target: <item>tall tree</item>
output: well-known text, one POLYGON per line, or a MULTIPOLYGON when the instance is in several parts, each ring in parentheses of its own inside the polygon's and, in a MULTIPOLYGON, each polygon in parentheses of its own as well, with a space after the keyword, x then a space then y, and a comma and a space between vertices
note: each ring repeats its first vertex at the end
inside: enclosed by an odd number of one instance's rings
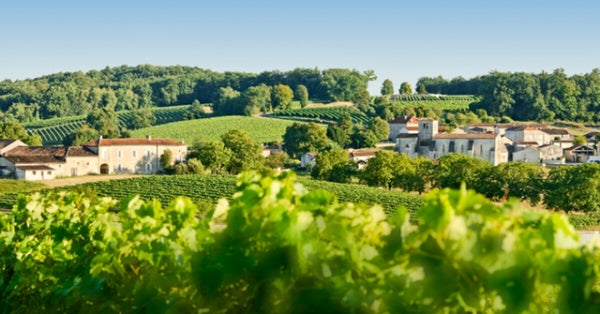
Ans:
POLYGON ((216 174, 220 173, 230 162, 231 157, 232 153, 230 149, 226 147, 223 142, 219 141, 211 141, 207 142, 196 140, 192 146, 195 152, 190 157, 196 158, 201 161, 204 166, 211 170, 211 173, 216 174))
POLYGON ((293 93, 292 89, 288 86, 283 84, 274 85, 271 96, 271 100, 273 108, 284 109, 289 109, 293 98, 293 93))
POLYGON ((384 120, 379 117, 374 117, 376 118, 371 119, 368 129, 372 131, 380 142, 381 141, 388 139, 389 135, 390 132, 388 123, 384 120))
POLYGON ((311 174, 312 178, 336 182, 342 182, 346 183, 350 181, 352 177, 356 172, 356 164, 351 161, 349 157, 348 152, 342 149, 332 149, 332 150, 321 152, 316 157, 316 164, 313 168, 311 174))
MULTIPOLYGON (((403 82, 400 87, 399 92, 402 95, 408 95, 412 94, 412 88, 409 82, 403 82)), ((427 92, 422 92, 425 93, 427 92)), ((421 92, 420 93, 421 95, 421 92)))
POLYGON ((299 101, 302 108, 306 107, 307 103, 308 105, 309 95, 308 90, 306 86, 301 84, 298 84, 294 92, 294 98, 299 101))
POLYGON ((283 148, 290 156, 297 158, 308 152, 317 152, 329 147, 329 140, 326 134, 326 130, 317 124, 313 123, 295 123, 286 128, 283 138, 284 141, 283 148))
POLYGON ((245 131, 235 129, 227 132, 221 136, 224 146, 231 151, 231 156, 228 167, 230 173, 237 173, 248 170, 257 170, 263 165, 264 159, 262 156, 262 149, 260 144, 254 142, 245 131))
POLYGON ((391 96, 394 92, 393 84, 391 80, 389 79, 385 79, 382 85, 381 91, 381 95, 386 96, 391 96))
POLYGON ((9 139, 20 140, 29 145, 38 146, 42 145, 41 137, 37 134, 33 135, 28 135, 25 129, 19 124, 15 122, 0 122, 0 139, 9 139))

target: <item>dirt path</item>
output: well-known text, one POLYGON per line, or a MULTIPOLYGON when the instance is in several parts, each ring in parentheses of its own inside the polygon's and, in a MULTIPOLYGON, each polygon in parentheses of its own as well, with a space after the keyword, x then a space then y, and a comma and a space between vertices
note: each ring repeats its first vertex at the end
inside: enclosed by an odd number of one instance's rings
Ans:
POLYGON ((127 174, 121 174, 117 175, 94 175, 74 177, 62 178, 44 181, 40 181, 50 188, 76 185, 91 182, 95 182, 104 181, 125 179, 134 177, 138 177, 141 175, 127 174))

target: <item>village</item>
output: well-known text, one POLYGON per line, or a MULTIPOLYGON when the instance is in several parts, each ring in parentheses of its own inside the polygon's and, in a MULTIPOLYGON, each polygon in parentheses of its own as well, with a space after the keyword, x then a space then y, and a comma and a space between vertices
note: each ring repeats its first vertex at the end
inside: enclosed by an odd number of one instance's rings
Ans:
MULTIPOLYGON (((391 148, 396 152, 411 157, 424 156, 434 160, 448 154, 458 153, 488 161, 492 166, 507 162, 523 162, 536 163, 547 166, 573 165, 586 162, 600 162, 595 142, 599 132, 590 132, 585 135, 586 143, 575 146, 573 135, 564 128, 550 128, 546 123, 488 123, 468 124, 462 129, 455 129, 450 133, 435 119, 404 116, 389 121, 390 142, 380 143, 376 149, 349 149, 348 153, 351 160, 357 163, 359 169, 363 169, 369 159, 374 157, 380 149, 391 148)), ((0 140, 0 177, 30 180, 47 180, 55 178, 93 174, 122 174, 126 173, 155 174, 163 171, 159 161, 160 156, 168 149, 173 155, 172 163, 184 161, 188 153, 188 148, 184 141, 178 141, 170 139, 154 139, 149 136, 143 138, 106 139, 101 137, 80 146, 30 146, 18 140, 4 139, 0 140)), ((309 152, 300 157, 301 168, 311 169, 316 163, 316 152, 309 152)), ((281 151, 281 145, 263 146, 263 156, 267 157, 271 154, 281 151)))

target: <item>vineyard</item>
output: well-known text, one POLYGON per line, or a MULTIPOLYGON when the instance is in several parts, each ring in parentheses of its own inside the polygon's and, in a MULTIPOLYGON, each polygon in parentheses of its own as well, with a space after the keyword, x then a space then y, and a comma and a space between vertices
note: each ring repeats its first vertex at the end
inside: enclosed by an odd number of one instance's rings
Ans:
POLYGON ((281 142, 286 128, 293 122, 276 119, 261 118, 242 116, 223 116, 204 119, 183 121, 177 122, 136 130, 132 132, 132 137, 142 137, 148 135, 158 138, 184 139, 188 143, 193 143, 194 139, 199 138, 206 140, 220 140, 220 136, 230 130, 235 129, 239 129, 248 133, 252 140, 258 143, 281 142))
MULTIPOLYGON (((65 137, 70 133, 80 127, 85 122, 86 116, 77 116, 73 117, 67 117, 43 120, 24 124, 29 134, 37 134, 41 136, 44 145, 60 145, 65 137)), ((175 106, 171 107, 165 107, 151 108, 156 120, 155 125, 160 125, 182 120, 186 111, 189 106, 175 106)), ((132 111, 119 111, 118 117, 121 127, 130 128, 132 117, 132 111)))
POLYGON ((308 108, 300 109, 282 110, 268 115, 270 116, 280 118, 286 118, 291 117, 303 120, 318 122, 326 122, 339 121, 345 113, 349 113, 354 123, 366 123, 369 119, 365 114, 354 108, 339 106, 337 107, 326 107, 308 108))
MULTIPOLYGON (((60 188, 56 190, 92 190, 100 196, 109 196, 119 200, 138 193, 142 199, 148 200, 157 199, 166 206, 169 202, 177 196, 186 196, 197 202, 202 200, 214 203, 221 198, 230 198, 235 191, 235 176, 229 175, 207 175, 203 176, 191 175, 183 175, 179 176, 146 176, 137 178, 88 183, 70 187, 60 188)), ((404 206, 413 211, 420 207, 422 203, 422 197, 398 191, 392 191, 356 185, 335 183, 304 178, 298 180, 309 190, 326 190, 336 195, 340 201, 373 204, 381 204, 387 212, 392 212, 399 206, 404 206)), ((10 208, 16 200, 17 193, 0 195, 0 208, 10 208)))
POLYGON ((468 95, 449 96, 445 95, 443 96, 427 95, 398 95, 391 98, 394 105, 404 107, 408 107, 410 106, 415 107, 423 105, 428 108, 439 108, 443 110, 457 111, 458 110, 468 110, 470 104, 477 101, 476 97, 468 95))

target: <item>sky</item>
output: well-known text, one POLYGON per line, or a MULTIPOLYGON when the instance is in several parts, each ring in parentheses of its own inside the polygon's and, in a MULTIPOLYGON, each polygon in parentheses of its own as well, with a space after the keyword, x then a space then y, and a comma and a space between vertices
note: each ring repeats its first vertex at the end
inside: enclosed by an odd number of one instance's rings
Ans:
POLYGON ((563 68, 569 74, 585 73, 600 67, 600 1, 507 0, 503 1, 466 0, 448 1, 413 0, 409 1, 312 1, 234 1, 230 0, 202 1, 126 1, 62 1, 0 0, 0 79, 25 79, 58 72, 86 71, 111 66, 144 64, 193 66, 218 71, 261 72, 271 70, 287 71, 298 67, 316 68, 348 68, 360 70, 374 70, 378 79, 369 84, 371 94, 379 94, 383 79, 390 78, 396 90, 404 80, 414 85, 420 77, 441 75, 447 78, 461 76, 468 78, 494 71, 539 72, 563 68))

